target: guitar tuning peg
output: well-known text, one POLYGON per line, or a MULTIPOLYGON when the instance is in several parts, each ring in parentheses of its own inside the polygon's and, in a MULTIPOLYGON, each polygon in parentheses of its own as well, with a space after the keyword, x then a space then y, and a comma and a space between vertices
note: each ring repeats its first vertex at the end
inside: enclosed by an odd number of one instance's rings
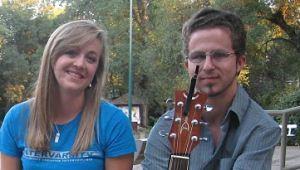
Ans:
POLYGON ((170 139, 171 138, 175 139, 177 135, 175 133, 171 133, 170 135, 170 139))
POLYGON ((177 102, 177 106, 183 107, 182 106, 185 104, 181 101, 178 101, 180 102, 177 102))
POLYGON ((200 137, 199 140, 202 141, 208 141, 208 138, 206 137, 200 137))
POLYGON ((160 136, 164 137, 169 135, 169 133, 166 133, 165 130, 161 130, 158 132, 160 136))
POLYGON ((192 136, 191 139, 193 142, 197 142, 198 141, 198 137, 196 136, 192 136))
POLYGON ((202 105, 200 104, 196 104, 195 107, 195 109, 200 110, 202 107, 202 105))
POLYGON ((199 123, 199 121, 195 119, 194 118, 191 122, 192 125, 198 125, 199 123))
POLYGON ((209 112, 213 110, 213 106, 209 105, 205 105, 204 107, 207 112, 209 112))
POLYGON ((199 124, 202 125, 207 126, 209 124, 206 122, 200 121, 199 124))
POLYGON ((181 121, 181 119, 182 118, 179 117, 175 118, 175 122, 178 123, 182 122, 181 121))
POLYGON ((170 121, 168 120, 173 120, 173 118, 171 116, 167 115, 165 115, 164 118, 164 120, 170 121))

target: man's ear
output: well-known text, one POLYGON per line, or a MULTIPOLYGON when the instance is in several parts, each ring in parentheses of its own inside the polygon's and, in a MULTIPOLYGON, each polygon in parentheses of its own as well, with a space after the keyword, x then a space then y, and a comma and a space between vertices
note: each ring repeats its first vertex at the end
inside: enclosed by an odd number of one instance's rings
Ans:
POLYGON ((188 60, 186 58, 184 61, 184 67, 187 71, 188 67, 188 60))
POLYGON ((237 67, 236 65, 237 69, 237 74, 238 76, 240 72, 244 67, 246 63, 246 59, 245 55, 242 55, 237 58, 237 63, 236 61, 237 67))

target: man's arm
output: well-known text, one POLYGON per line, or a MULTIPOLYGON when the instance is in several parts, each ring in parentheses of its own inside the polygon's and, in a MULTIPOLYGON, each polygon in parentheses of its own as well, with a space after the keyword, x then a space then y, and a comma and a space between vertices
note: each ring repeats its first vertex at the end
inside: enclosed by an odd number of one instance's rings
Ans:
POLYGON ((246 144, 242 154, 238 157, 234 164, 233 169, 236 170, 242 169, 257 170, 266 170, 271 169, 272 162, 272 158, 274 151, 275 146, 277 145, 279 140, 281 131, 279 127, 270 127, 268 128, 264 127, 260 127, 255 130, 249 138, 247 144, 246 144))
POLYGON ((150 134, 148 138, 144 154, 145 158, 142 163, 143 170, 166 170, 168 166, 168 163, 170 155, 170 148, 168 138, 167 136, 164 137, 159 134, 163 134, 168 133, 171 126, 172 121, 168 120, 164 120, 162 116, 151 130, 150 134))

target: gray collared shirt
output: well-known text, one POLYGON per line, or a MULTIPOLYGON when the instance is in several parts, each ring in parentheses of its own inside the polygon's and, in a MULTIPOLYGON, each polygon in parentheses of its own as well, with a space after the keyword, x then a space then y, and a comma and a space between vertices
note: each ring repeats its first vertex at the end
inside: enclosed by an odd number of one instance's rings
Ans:
MULTIPOLYGON (((207 126, 202 127, 201 132, 201 137, 207 137, 208 141, 203 141, 194 148, 190 156, 190 170, 216 170, 214 169, 229 170, 233 169, 237 170, 241 169, 246 170, 266 170, 271 169, 272 157, 274 149, 278 142, 280 137, 280 129, 278 125, 256 102, 251 99, 243 88, 239 87, 232 104, 228 110, 221 126, 222 131, 220 144, 216 147, 214 146, 211 133, 207 126)), ((168 163, 171 152, 171 148, 167 136, 163 137, 162 135, 169 132, 172 122, 170 119, 165 119, 165 117, 173 117, 174 113, 174 109, 162 115, 151 131, 147 143, 144 155, 145 159, 142 163, 143 170, 164 170, 168 169, 168 163)))

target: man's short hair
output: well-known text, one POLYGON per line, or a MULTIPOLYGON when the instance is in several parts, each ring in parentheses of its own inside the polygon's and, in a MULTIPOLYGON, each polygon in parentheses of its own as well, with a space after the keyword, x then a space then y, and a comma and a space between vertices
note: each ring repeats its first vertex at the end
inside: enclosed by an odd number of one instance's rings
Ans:
POLYGON ((237 54, 237 56, 240 56, 245 54, 246 48, 246 33, 243 22, 242 21, 238 16, 230 12, 226 11, 209 8, 205 8, 201 10, 200 10, 193 15, 192 16, 189 20, 185 22, 182 29, 183 49, 183 53, 185 57, 187 57, 189 52, 188 50, 188 46, 190 39, 191 34, 196 31, 202 29, 218 27, 223 27, 228 28, 231 32, 231 37, 233 49, 237 54))

